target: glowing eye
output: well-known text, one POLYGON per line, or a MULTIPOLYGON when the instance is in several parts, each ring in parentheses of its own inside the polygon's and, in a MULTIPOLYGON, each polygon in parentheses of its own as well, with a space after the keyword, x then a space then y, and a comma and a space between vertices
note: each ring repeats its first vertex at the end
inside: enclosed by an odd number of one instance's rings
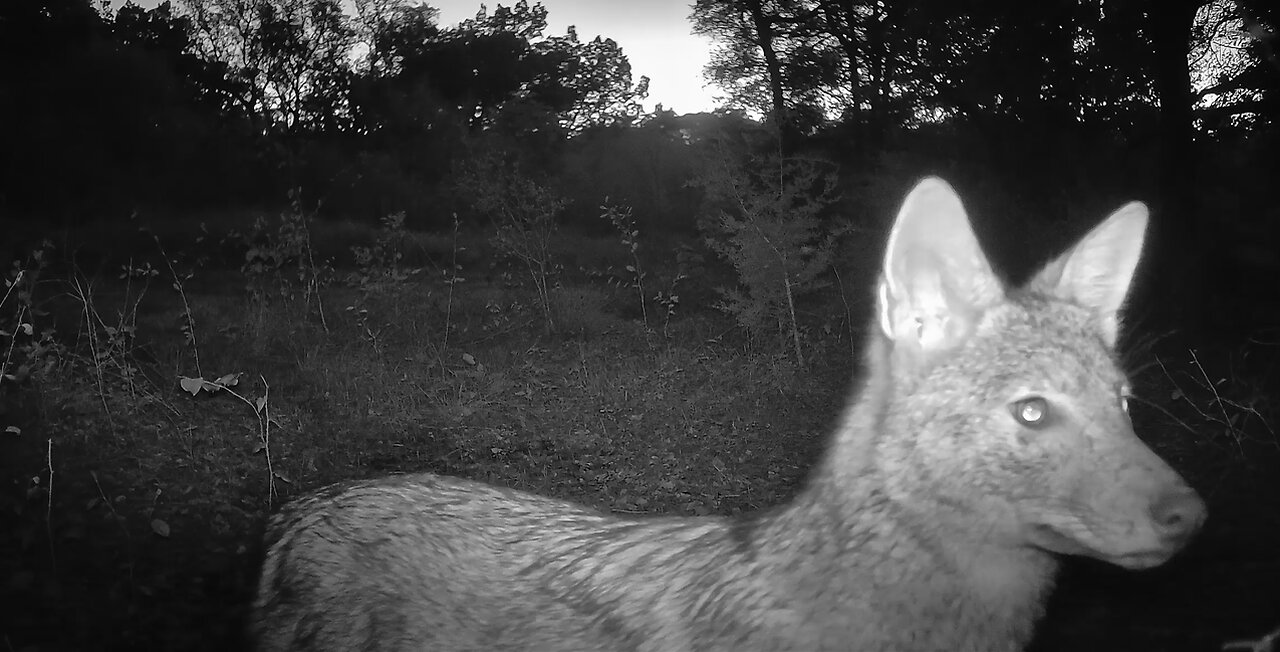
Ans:
POLYGON ((1014 402, 1011 406, 1012 416, 1023 425, 1032 428, 1038 428, 1045 425, 1049 416, 1049 404, 1043 397, 1031 397, 1014 402))
POLYGON ((1120 404, 1123 411, 1127 414, 1129 414, 1129 398, 1131 394, 1131 387, 1126 383, 1120 387, 1120 404))

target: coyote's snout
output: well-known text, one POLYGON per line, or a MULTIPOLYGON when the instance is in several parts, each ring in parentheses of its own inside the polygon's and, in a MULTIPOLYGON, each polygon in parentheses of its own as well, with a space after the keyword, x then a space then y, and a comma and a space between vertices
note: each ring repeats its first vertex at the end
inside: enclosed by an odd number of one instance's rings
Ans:
POLYGON ((867 346, 865 379, 833 432, 829 449, 800 493, 785 505, 745 518, 617 518, 558 500, 459 479, 422 474, 336 485, 295 501, 273 518, 251 626, 261 650, 574 651, 973 651, 1020 650, 1028 640, 1053 582, 1057 554, 1087 555, 1136 570, 1163 563, 1184 546, 1205 519, 1205 506, 1193 490, 1134 435, 1127 412, 1128 385, 1113 356, 1122 305, 1141 252, 1147 214, 1141 203, 1124 205, 1021 288, 1006 289, 992 271, 954 191, 939 179, 925 179, 908 195, 893 227, 877 289, 877 318, 867 346))

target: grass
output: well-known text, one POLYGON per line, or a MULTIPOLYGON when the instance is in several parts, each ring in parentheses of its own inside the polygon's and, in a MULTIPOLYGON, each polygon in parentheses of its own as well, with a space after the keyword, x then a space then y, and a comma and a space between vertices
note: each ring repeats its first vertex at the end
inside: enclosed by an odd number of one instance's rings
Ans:
MULTIPOLYGON (((284 499, 337 480, 427 469, 558 496, 617 513, 732 514, 774 505, 793 493, 818 453, 851 385, 850 323, 865 324, 867 275, 846 273, 844 298, 833 289, 803 307, 810 368, 796 369, 781 347, 743 341, 728 319, 707 307, 725 273, 712 267, 690 278, 679 310, 667 330, 641 327, 635 291, 608 281, 607 267, 624 268, 629 253, 610 239, 571 235, 557 241, 561 283, 551 297, 559 328, 547 334, 521 271, 492 258, 483 233, 407 234, 385 269, 356 269, 342 245, 373 246, 383 234, 369 225, 312 223, 309 242, 315 267, 299 281, 296 257, 277 267, 241 267, 251 241, 224 233, 164 241, 174 268, 159 258, 150 237, 116 249, 99 240, 96 276, 47 258, 30 297, 11 296, 2 307, 5 331, 30 322, 34 333, 3 342, 45 342, 46 348, 12 352, 25 374, 2 385, 4 439, 0 451, 0 576, 7 605, 0 633, 10 650, 148 649, 239 650, 264 518, 284 499), (178 377, 216 378, 237 373, 239 401, 224 391, 185 393, 178 377), (120 278, 115 269, 146 263, 156 272, 120 278), (18 305, 44 311, 18 319, 18 305)), ((1209 497, 1216 516, 1192 560, 1122 584, 1129 593, 1098 594, 1097 581, 1072 583, 1056 602, 1039 649, 1170 649, 1262 635, 1274 624, 1274 591, 1280 564, 1262 551, 1278 539, 1276 484, 1263 466, 1279 459, 1265 396, 1277 378, 1257 342, 1196 357, 1174 356, 1146 366, 1139 385, 1154 407, 1138 414, 1139 430, 1161 432, 1152 442, 1209 497), (1234 576, 1215 561, 1243 535, 1256 542, 1254 581, 1234 576)), ((674 247, 640 248, 654 285, 675 266, 674 247)), ((271 225, 256 234, 260 246, 282 246, 271 225)))

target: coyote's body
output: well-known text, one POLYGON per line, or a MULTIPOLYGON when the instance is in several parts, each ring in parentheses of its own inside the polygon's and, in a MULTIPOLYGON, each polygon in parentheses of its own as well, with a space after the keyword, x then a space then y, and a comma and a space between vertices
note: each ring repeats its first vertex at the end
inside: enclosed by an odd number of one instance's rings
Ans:
POLYGON ((1019 651, 1029 640, 1053 581, 1056 554, 1084 554, 1134 569, 1158 565, 1181 548, 1204 520, 1204 505, 1190 488, 1133 434, 1125 408, 1125 378, 1113 359, 1119 311, 1140 252, 1147 214, 1139 203, 1123 207, 1023 288, 1007 292, 992 272, 952 190, 941 181, 929 178, 909 195, 894 227, 878 291, 878 320, 867 349, 865 379, 804 490, 788 504, 746 518, 616 518, 566 502, 459 479, 423 474, 335 485, 293 503, 272 520, 252 626, 261 650, 580 651, 1019 651))

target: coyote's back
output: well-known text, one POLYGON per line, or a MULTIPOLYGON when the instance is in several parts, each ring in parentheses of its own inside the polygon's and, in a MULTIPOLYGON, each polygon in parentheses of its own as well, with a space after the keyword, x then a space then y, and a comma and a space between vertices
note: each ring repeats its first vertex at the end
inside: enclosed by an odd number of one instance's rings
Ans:
POLYGON ((1203 503, 1181 478, 1135 437, 1127 413, 1127 381, 1113 358, 1120 310, 1141 251, 1147 211, 1140 203, 1125 205, 1019 289, 1006 289, 991 270, 956 195, 943 181, 926 178, 908 195, 892 230, 877 290, 877 319, 867 347, 865 380, 833 433, 829 449, 802 491, 789 503, 746 518, 616 518, 556 499, 425 473, 337 485, 295 501, 273 518, 251 626, 261 650, 573 651, 1018 650, 1028 641, 1053 581, 1057 554, 1082 554, 1137 570, 1164 563, 1188 541, 1206 517, 1203 503))

